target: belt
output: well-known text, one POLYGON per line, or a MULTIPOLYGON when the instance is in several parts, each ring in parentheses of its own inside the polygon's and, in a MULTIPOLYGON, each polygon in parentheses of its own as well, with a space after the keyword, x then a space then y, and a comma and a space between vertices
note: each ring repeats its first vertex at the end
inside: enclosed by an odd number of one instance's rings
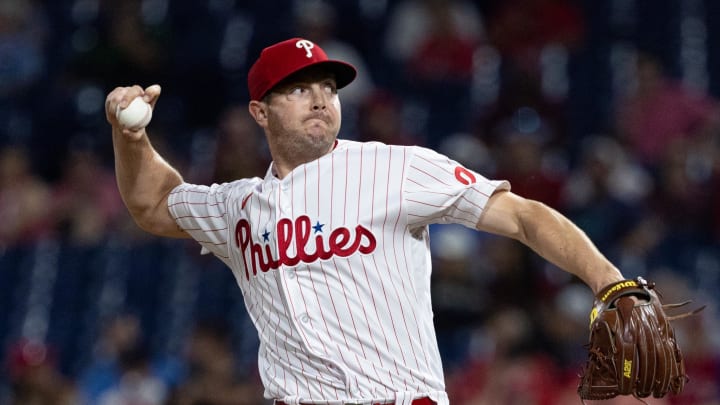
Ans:
MULTIPOLYGON (((437 405, 434 401, 427 397, 415 399, 410 403, 413 405, 437 405)), ((378 403, 374 402, 370 405, 394 405, 394 402, 386 402, 378 403)), ((276 400, 274 403, 276 405, 289 405, 284 402, 276 400)), ((352 403, 347 403, 344 405, 355 405, 352 403)), ((299 405, 311 405, 307 404, 302 403, 299 405)), ((357 404, 360 405, 362 404, 357 404)))

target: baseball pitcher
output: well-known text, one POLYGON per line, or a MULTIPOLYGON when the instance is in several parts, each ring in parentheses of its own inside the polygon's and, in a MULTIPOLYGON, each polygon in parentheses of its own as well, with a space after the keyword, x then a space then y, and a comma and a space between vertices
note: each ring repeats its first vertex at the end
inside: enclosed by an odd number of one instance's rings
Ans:
MULTIPOLYGON (((154 107, 162 91, 158 85, 115 88, 106 98, 106 114, 112 130, 118 186, 129 211, 141 229, 160 236, 196 239, 204 253, 213 254, 232 270, 260 339, 258 366, 267 398, 278 404, 449 404, 433 324, 430 291, 431 262, 428 235, 428 224, 453 223, 519 240, 549 261, 582 279, 598 296, 592 332, 608 340, 622 331, 626 352, 618 373, 582 380, 581 397, 594 399, 621 394, 658 395, 681 389, 685 378, 678 349, 651 285, 625 279, 576 226, 550 207, 514 194, 506 181, 489 179, 436 152, 420 147, 356 142, 337 138, 341 127, 341 104, 338 91, 356 78, 354 66, 329 58, 318 45, 300 37, 266 47, 248 73, 249 113, 265 133, 273 161, 264 176, 211 185, 188 184, 154 149, 144 128, 124 128, 115 115, 138 96, 154 107), (650 356, 656 368, 675 366, 675 372, 658 372, 661 384, 648 383, 639 393, 633 388, 650 356), (632 354, 654 341, 642 358, 632 354), (644 328, 661 330, 650 337, 643 334, 644 328), (605 313, 617 314, 610 321, 605 313)), ((615 359, 604 346, 592 352, 593 357, 614 365, 615 359)), ((591 374, 601 367, 593 360, 591 374)))

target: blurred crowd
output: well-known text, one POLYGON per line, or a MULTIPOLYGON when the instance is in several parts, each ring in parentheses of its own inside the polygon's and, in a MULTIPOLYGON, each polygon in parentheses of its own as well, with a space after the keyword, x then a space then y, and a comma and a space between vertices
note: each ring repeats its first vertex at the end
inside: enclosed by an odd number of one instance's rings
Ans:
MULTIPOLYGON (((344 116, 341 138, 433 147, 489 178, 509 179, 515 192, 546 203, 569 216, 628 277, 642 276, 656 282, 666 303, 691 299, 709 306, 701 315, 674 323, 691 378, 684 395, 647 401, 652 404, 720 405, 720 337, 715 293, 720 281, 720 103, 711 85, 692 85, 673 62, 688 55, 646 35, 638 26, 660 20, 655 30, 680 43, 680 14, 696 23, 711 2, 668 0, 659 2, 570 0, 292 0, 187 2, 175 0, 1 0, 0 5, 0 345, 0 405, 217 405, 265 403, 256 369, 257 342, 231 273, 189 241, 161 240, 140 231, 129 218, 114 183, 112 142, 104 114, 104 97, 114 86, 158 83, 164 88, 148 131, 155 146, 190 182, 211 183, 264 174, 270 162, 263 135, 247 113, 247 66, 265 45, 299 35, 319 43, 331 57, 350 61, 360 70, 358 80, 340 92, 344 116)), ((588 313, 593 297, 581 282, 547 263, 517 242, 447 225, 431 228, 434 265, 432 289, 437 332, 446 371, 448 392, 454 404, 577 404, 578 375, 586 355, 588 313)), ((707 21, 707 39, 720 28, 707 21)), ((707 63, 717 59, 707 45, 707 63)))

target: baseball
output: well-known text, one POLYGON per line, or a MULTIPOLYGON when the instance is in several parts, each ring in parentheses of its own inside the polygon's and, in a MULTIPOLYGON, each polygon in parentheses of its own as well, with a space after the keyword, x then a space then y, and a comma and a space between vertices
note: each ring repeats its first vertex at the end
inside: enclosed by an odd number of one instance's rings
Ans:
POLYGON ((149 123, 152 117, 152 107, 140 97, 136 97, 126 108, 122 109, 119 106, 116 112, 116 116, 120 124, 125 128, 136 131, 146 127, 149 123))

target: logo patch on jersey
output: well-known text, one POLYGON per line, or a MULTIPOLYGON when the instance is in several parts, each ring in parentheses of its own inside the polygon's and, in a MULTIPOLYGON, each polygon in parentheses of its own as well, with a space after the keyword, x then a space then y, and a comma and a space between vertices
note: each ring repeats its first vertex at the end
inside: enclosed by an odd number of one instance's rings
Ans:
POLYGON ((475 175, 469 170, 461 166, 457 166, 454 171, 455 177, 460 183, 467 185, 475 183, 477 181, 475 175))
MULTIPOLYGON (((277 245, 277 258, 273 254, 272 248, 269 243, 261 244, 253 241, 250 223, 245 218, 238 221, 235 230, 235 244, 240 250, 245 265, 246 279, 250 279, 250 267, 253 275, 257 275, 258 269, 262 272, 277 269, 282 265, 295 266, 301 262, 310 263, 320 260, 327 260, 334 256, 347 257, 357 252, 368 254, 374 251, 377 245, 376 237, 371 231, 361 225, 357 225, 354 229, 354 234, 348 227, 338 227, 329 232, 322 231, 323 225, 318 221, 314 226, 308 216, 304 215, 293 220, 286 218, 279 220, 276 225, 277 245)), ((265 230, 265 235, 270 234, 265 230)))

